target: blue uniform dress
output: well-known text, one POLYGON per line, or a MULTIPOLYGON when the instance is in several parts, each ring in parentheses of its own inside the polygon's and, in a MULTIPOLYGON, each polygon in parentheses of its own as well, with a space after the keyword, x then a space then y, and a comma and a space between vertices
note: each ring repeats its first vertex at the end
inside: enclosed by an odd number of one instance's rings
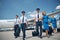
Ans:
POLYGON ((49 30, 48 18, 47 14, 46 16, 45 14, 43 17, 43 25, 45 30, 49 30))
POLYGON ((51 21, 53 28, 57 28, 57 23, 56 25, 57 21, 56 23, 56 18, 51 18, 51 21))

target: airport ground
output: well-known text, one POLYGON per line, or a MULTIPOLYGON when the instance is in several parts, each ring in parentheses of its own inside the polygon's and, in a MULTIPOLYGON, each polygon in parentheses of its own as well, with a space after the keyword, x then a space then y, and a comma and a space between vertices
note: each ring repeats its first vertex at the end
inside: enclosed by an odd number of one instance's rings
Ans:
MULTIPOLYGON (((44 37, 42 39, 38 37, 32 37, 32 31, 35 31, 33 30, 27 30, 26 33, 26 40, 60 40, 60 32, 57 32, 55 35, 53 32, 52 36, 49 37, 51 38, 47 38, 45 35, 45 33, 44 31, 42 36, 44 37)), ((3 31, 5 32, 0 32, 0 40, 22 40, 23 35, 21 31, 20 36, 21 37, 19 37, 15 39, 14 35, 12 34, 15 32, 11 31, 3 31)))

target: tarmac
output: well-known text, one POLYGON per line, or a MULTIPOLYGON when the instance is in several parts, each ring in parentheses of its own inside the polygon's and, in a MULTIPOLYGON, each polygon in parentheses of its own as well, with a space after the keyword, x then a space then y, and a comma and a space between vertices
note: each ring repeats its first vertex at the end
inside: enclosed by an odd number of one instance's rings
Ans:
MULTIPOLYGON (((52 37, 51 35, 50 38, 49 38, 45 36, 45 32, 43 32, 42 36, 44 37, 42 39, 37 36, 35 37, 32 36, 32 31, 35 31, 33 30, 27 30, 26 33, 26 39, 25 40, 60 40, 60 32, 55 33, 57 34, 52 33, 52 37)), ((22 38, 23 36, 22 32, 20 33, 20 37, 16 38, 14 36, 14 31, 3 31, 5 32, 0 32, 0 40, 24 40, 22 38)))

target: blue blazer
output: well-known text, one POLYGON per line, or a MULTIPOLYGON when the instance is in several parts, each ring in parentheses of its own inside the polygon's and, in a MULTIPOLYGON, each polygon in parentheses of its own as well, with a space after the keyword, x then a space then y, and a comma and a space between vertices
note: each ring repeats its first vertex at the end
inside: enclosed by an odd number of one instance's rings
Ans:
POLYGON ((43 17, 43 21, 44 23, 48 23, 48 21, 49 17, 46 15, 44 16, 43 17))
POLYGON ((56 18, 51 18, 51 22, 52 24, 56 24, 56 18))

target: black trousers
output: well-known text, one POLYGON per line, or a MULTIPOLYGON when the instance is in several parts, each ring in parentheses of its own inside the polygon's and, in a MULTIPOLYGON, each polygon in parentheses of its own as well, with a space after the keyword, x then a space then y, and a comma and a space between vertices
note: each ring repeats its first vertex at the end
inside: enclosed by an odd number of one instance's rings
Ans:
POLYGON ((42 37, 42 21, 38 21, 40 22, 36 22, 36 31, 39 32, 39 36, 42 37), (40 28, 40 33, 39 30, 39 26, 40 28))
POLYGON ((20 32, 20 29, 18 24, 14 25, 14 33, 15 37, 19 36, 20 32))
POLYGON ((23 34, 23 39, 24 39, 26 35, 25 33, 26 29, 25 31, 26 25, 26 23, 21 23, 21 26, 23 34))

